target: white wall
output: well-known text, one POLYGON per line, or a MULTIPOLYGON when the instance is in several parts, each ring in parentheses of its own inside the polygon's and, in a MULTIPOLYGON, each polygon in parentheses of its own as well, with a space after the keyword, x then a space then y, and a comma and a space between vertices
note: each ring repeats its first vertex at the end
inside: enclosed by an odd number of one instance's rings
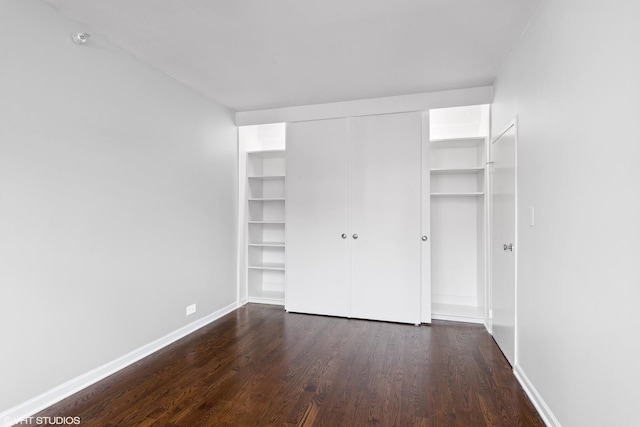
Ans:
POLYGON ((636 408, 640 399, 638 356, 640 352, 640 219, 640 138, 637 131, 640 114, 640 24, 640 5, 637 1, 545 0, 533 22, 496 81, 491 127, 495 135, 516 113, 519 118, 519 198, 518 345, 518 364, 562 426, 623 426, 640 425, 640 414, 636 408), (528 206, 536 206, 536 227, 528 227, 528 206))
POLYGON ((0 412, 230 304, 236 301, 236 132, 233 113, 204 98, 126 54, 96 33, 84 47, 73 44, 70 33, 89 29, 60 16, 55 10, 35 0, 3 0, 0 4, 0 297, 1 350, 0 355, 0 412), (187 318, 184 307, 196 302, 198 313, 187 318))

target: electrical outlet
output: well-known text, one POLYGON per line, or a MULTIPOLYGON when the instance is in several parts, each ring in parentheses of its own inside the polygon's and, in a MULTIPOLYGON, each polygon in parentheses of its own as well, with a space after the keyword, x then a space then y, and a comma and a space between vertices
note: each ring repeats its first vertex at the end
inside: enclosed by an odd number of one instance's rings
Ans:
POLYGON ((491 309, 489 309, 489 319, 492 319, 493 317, 493 310, 491 309))
POLYGON ((196 312, 196 304, 193 304, 186 307, 186 315, 188 316, 196 312))

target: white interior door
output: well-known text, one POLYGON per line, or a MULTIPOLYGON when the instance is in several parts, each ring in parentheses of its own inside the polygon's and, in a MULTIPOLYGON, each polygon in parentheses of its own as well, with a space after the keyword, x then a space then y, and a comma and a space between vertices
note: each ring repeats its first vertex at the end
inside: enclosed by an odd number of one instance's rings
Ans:
POLYGON ((421 113, 403 113, 352 118, 352 224, 351 233, 352 245, 351 317, 412 323, 420 323, 421 287, 420 277, 421 225, 421 113))
POLYGON ((350 181, 349 119, 337 119, 292 123, 287 125, 286 202, 286 281, 285 306, 287 311, 342 316, 349 316, 349 279, 351 267, 350 252, 351 245, 350 224, 350 181))
POLYGON ((516 146, 517 128, 514 120, 505 129, 502 133, 493 140, 491 151, 493 163, 492 182, 492 233, 491 246, 492 272, 491 305, 493 314, 492 323, 492 333, 494 338, 509 362, 513 366, 515 361, 516 261, 516 172, 516 146))

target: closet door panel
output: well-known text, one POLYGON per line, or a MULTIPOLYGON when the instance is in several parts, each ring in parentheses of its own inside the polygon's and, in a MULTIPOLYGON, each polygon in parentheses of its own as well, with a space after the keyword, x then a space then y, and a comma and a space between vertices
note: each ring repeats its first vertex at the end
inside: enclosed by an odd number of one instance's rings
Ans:
POLYGON ((287 125, 286 240, 286 307, 287 311, 342 316, 349 316, 350 239, 342 239, 341 234, 350 234, 350 178, 349 119, 335 119, 293 123, 287 125))
POLYGON ((421 287, 421 259, 421 113, 404 113, 352 118, 352 235, 357 234, 358 238, 353 240, 352 258, 351 317, 412 323, 420 323, 421 287))

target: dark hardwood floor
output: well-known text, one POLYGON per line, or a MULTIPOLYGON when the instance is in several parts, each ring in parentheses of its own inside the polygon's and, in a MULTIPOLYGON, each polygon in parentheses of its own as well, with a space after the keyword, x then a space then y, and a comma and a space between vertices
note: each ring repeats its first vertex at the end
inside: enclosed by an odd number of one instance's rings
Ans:
POLYGON ((79 416, 83 427, 94 426, 284 426, 540 426, 544 424, 513 375, 510 367, 495 343, 481 325, 434 321, 432 326, 417 326, 287 313, 280 307, 249 304, 175 343, 47 409, 35 416, 79 416))

